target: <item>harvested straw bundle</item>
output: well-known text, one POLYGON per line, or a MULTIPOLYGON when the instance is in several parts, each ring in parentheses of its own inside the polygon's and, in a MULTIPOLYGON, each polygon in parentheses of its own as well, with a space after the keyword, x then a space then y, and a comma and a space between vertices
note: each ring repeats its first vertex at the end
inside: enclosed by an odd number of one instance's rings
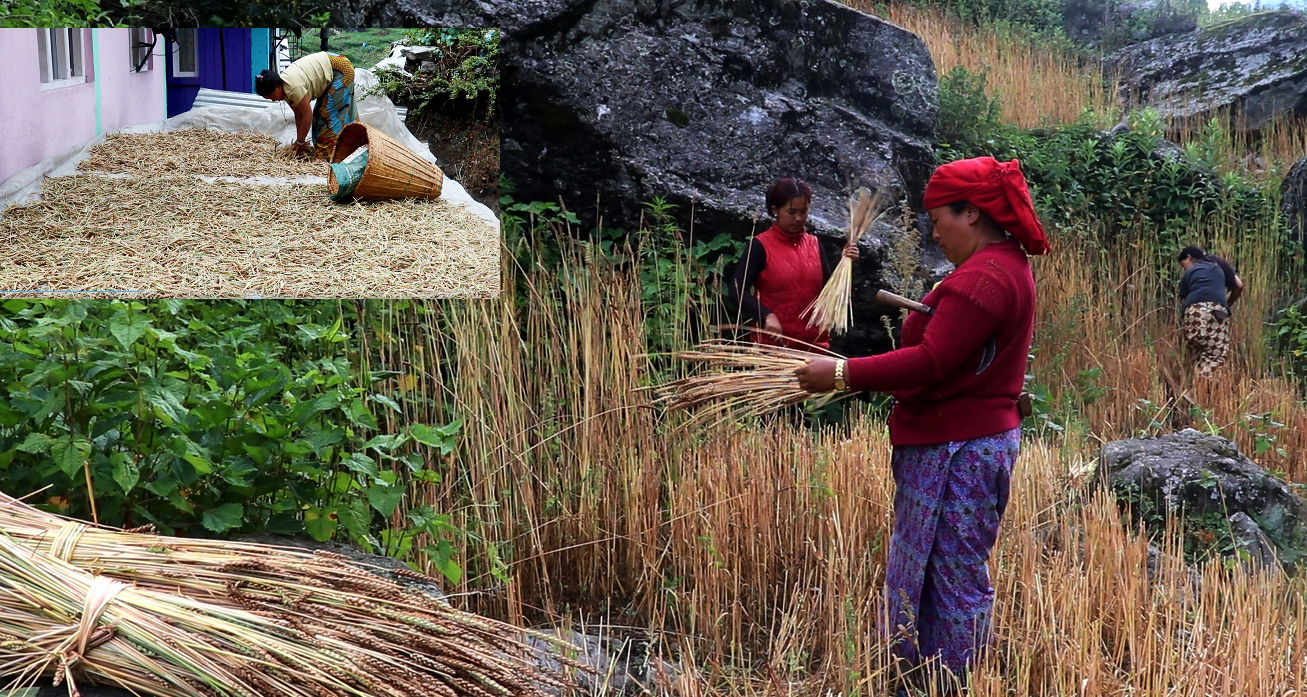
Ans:
MULTIPOLYGON (((346 563, 341 557, 281 547, 173 538, 98 528, 45 513, 0 494, 0 592, 0 632, 8 635, 0 646, 0 675, 13 676, 12 686, 26 685, 42 674, 71 682, 79 674, 93 681, 160 695, 264 695, 542 696, 544 686, 562 687, 563 680, 540 669, 527 657, 531 648, 514 637, 526 633, 556 648, 562 641, 462 612, 346 563)), ((577 664, 551 651, 550 659, 577 668, 577 664)))
POLYGON ((675 380, 655 389, 659 394, 652 403, 665 405, 669 410, 688 410, 710 405, 714 407, 700 412, 690 422, 700 421, 707 415, 716 415, 720 418, 714 424, 727 419, 768 413, 815 398, 820 405, 833 400, 835 394, 815 395, 801 388, 793 371, 805 364, 808 359, 821 356, 840 358, 839 354, 813 352, 792 348, 718 339, 710 339, 673 355, 678 359, 706 366, 710 371, 675 380))
POLYGON ((8 208, 0 219, 0 290, 146 290, 142 297, 360 297, 493 298, 500 290, 500 230, 449 201, 391 201, 351 205, 334 204, 314 186, 257 186, 221 181, 209 183, 183 176, 116 179, 91 174, 47 179, 41 201, 8 208))
POLYGON ((90 150, 90 156, 77 165, 79 170, 150 176, 162 174, 178 174, 202 176, 258 177, 296 178, 312 176, 323 177, 327 175, 327 163, 300 160, 294 157, 292 148, 279 146, 276 140, 268 136, 247 132, 233 133, 201 129, 185 129, 169 132, 140 134, 112 133, 90 150))
MULTIPOLYGON (((851 321, 851 302, 852 260, 842 255, 831 276, 819 295, 803 313, 809 317, 808 326, 821 328, 834 333, 845 333, 851 321)), ((847 243, 854 243, 862 237, 874 221, 879 218, 892 200, 885 188, 878 189, 874 196, 865 188, 859 188, 850 199, 850 221, 847 233, 847 243)))

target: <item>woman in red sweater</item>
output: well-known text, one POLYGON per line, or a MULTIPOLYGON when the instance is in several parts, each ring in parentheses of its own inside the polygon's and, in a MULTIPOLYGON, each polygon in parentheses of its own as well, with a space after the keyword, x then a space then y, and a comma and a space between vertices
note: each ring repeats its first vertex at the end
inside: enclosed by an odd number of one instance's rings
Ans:
MULTIPOLYGON (((808 184, 796 178, 782 178, 773 183, 766 192, 766 206, 775 221, 770 228, 755 237, 735 268, 731 288, 743 319, 785 338, 755 332, 754 342, 786 346, 793 339, 800 348, 805 344, 828 347, 825 331, 810 327, 802 313, 818 296, 833 271, 821 253, 817 238, 805 230, 813 191, 808 184), (748 291, 752 287, 757 295, 748 291)), ((857 244, 849 243, 842 254, 854 259, 858 257, 857 244)))
POLYGON ((1011 469, 1019 451, 1020 419, 1018 408, 1034 326, 1035 288, 1027 254, 1045 254, 1049 248, 1017 161, 1003 163, 984 157, 944 164, 930 177, 924 199, 936 241, 955 269, 922 300, 933 313, 910 315, 902 325, 902 348, 880 355, 843 361, 816 358, 797 371, 801 386, 814 394, 839 389, 889 392, 896 398, 889 421, 895 484, 894 519, 886 577, 887 615, 895 654, 911 667, 935 658, 961 677, 989 638, 993 596, 987 564, 1008 498, 1011 469))

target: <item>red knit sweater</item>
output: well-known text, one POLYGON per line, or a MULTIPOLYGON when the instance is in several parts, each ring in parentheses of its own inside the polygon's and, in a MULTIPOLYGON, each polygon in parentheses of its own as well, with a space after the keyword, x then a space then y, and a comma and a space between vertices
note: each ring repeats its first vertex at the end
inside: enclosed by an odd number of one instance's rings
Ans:
POLYGON ((931 317, 913 312, 902 324, 902 348, 876 356, 850 359, 846 369, 849 389, 890 392, 896 399, 888 424, 893 445, 925 445, 964 440, 998 433, 1020 425, 1016 401, 1022 389, 1033 332, 1035 289, 1028 258, 1016 240, 989 244, 971 256, 921 300, 935 310, 931 317), (984 343, 993 335, 997 348, 991 365, 977 375, 984 343))

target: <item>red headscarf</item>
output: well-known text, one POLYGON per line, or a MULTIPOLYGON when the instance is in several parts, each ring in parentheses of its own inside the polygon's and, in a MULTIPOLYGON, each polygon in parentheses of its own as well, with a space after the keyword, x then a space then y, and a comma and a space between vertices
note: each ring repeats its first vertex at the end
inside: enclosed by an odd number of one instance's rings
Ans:
POLYGON ((929 179, 924 196, 924 207, 930 209, 961 201, 969 201, 1019 241, 1028 254, 1046 254, 1050 249, 1043 227, 1036 215, 1025 179, 1016 160, 1000 163, 992 157, 985 156, 953 162, 939 166, 929 179))

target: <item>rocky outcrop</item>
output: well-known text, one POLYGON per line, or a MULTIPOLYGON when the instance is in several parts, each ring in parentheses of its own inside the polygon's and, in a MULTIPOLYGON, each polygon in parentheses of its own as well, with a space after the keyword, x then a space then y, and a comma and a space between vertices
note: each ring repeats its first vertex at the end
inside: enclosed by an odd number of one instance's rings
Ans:
POLYGON ((1156 38, 1170 34, 1193 31, 1197 26, 1197 18, 1177 13, 1157 0, 1067 0, 1062 5, 1063 26, 1067 37, 1077 43, 1087 46, 1105 45, 1107 49, 1156 38))
MULTIPOLYGON (((831 260, 837 259, 847 215, 847 196, 856 186, 889 187, 917 206, 934 161, 931 146, 938 99, 933 63, 922 40, 900 27, 828 0, 800 3, 783 0, 554 0, 512 5, 485 0, 426 4, 421 11, 405 4, 353 4, 355 25, 412 19, 459 27, 498 16, 504 18, 502 168, 520 201, 562 201, 587 227, 636 229, 648 201, 658 198, 674 205, 679 224, 702 240, 725 232, 742 240, 768 225, 764 189, 778 176, 799 176, 815 188, 810 224, 831 260)), ((866 236, 855 270, 854 329, 839 348, 856 355, 891 347, 881 316, 898 314, 871 301, 878 287, 904 291, 891 258, 903 236, 897 226, 883 223, 866 236)), ((919 235, 911 240, 909 256, 925 254, 920 266, 925 288, 947 268, 933 243, 919 235)))
POLYGON ((1281 212, 1286 222, 1291 240, 1300 242, 1307 238, 1307 157, 1303 157, 1294 164, 1284 178, 1281 187, 1281 212))
POLYGON ((338 18, 337 25, 344 27, 401 27, 412 26, 477 27, 499 27, 508 35, 520 34, 574 6, 586 4, 567 0, 533 0, 527 3, 516 0, 344 0, 333 5, 333 17, 338 18))
POLYGON ((1206 119, 1227 108, 1238 115, 1237 124, 1256 132, 1276 118, 1287 115, 1307 116, 1307 16, 1296 9, 1258 14, 1208 27, 1185 34, 1169 35, 1123 49, 1104 62, 1109 79, 1118 79, 1127 107, 1153 106, 1167 119, 1206 119))
MULTIPOLYGON (((1099 480, 1135 505, 1168 517, 1182 514, 1190 520, 1205 518, 1219 521, 1239 550, 1242 561, 1254 568, 1275 567, 1274 561, 1296 559, 1307 547, 1307 504, 1282 482, 1245 457, 1234 443, 1224 438, 1189 429, 1159 437, 1122 440, 1106 443, 1100 453, 1099 480)), ((1295 571, 1296 563, 1289 562, 1285 570, 1295 571)))
POLYGON ((727 232, 743 237, 765 226, 764 190, 776 177, 792 175, 805 179, 815 188, 809 227, 818 233, 838 234, 847 218, 846 196, 855 185, 892 186, 918 199, 932 163, 930 147, 937 96, 931 60, 920 38, 891 24, 826 0, 804 5, 780 0, 747 3, 692 1, 659 5, 599 0, 555 19, 541 35, 520 43, 504 68, 512 98, 504 100, 503 168, 523 200, 565 200, 587 225, 602 215, 607 226, 633 228, 639 223, 644 203, 658 197, 678 206, 680 222, 701 236, 727 232))
MULTIPOLYGON (((565 632, 549 632, 553 636, 559 636, 579 651, 568 657, 589 669, 591 673, 578 673, 573 676, 575 683, 572 694, 599 695, 638 695, 667 694, 680 672, 676 665, 650 652, 651 646, 649 640, 628 636, 619 636, 601 631, 590 633, 569 631, 565 632)), ((562 673, 564 666, 548 656, 549 646, 544 642, 532 636, 526 640, 542 653, 538 664, 551 674, 562 673)), ((551 694, 562 695, 561 690, 548 689, 551 694)))

